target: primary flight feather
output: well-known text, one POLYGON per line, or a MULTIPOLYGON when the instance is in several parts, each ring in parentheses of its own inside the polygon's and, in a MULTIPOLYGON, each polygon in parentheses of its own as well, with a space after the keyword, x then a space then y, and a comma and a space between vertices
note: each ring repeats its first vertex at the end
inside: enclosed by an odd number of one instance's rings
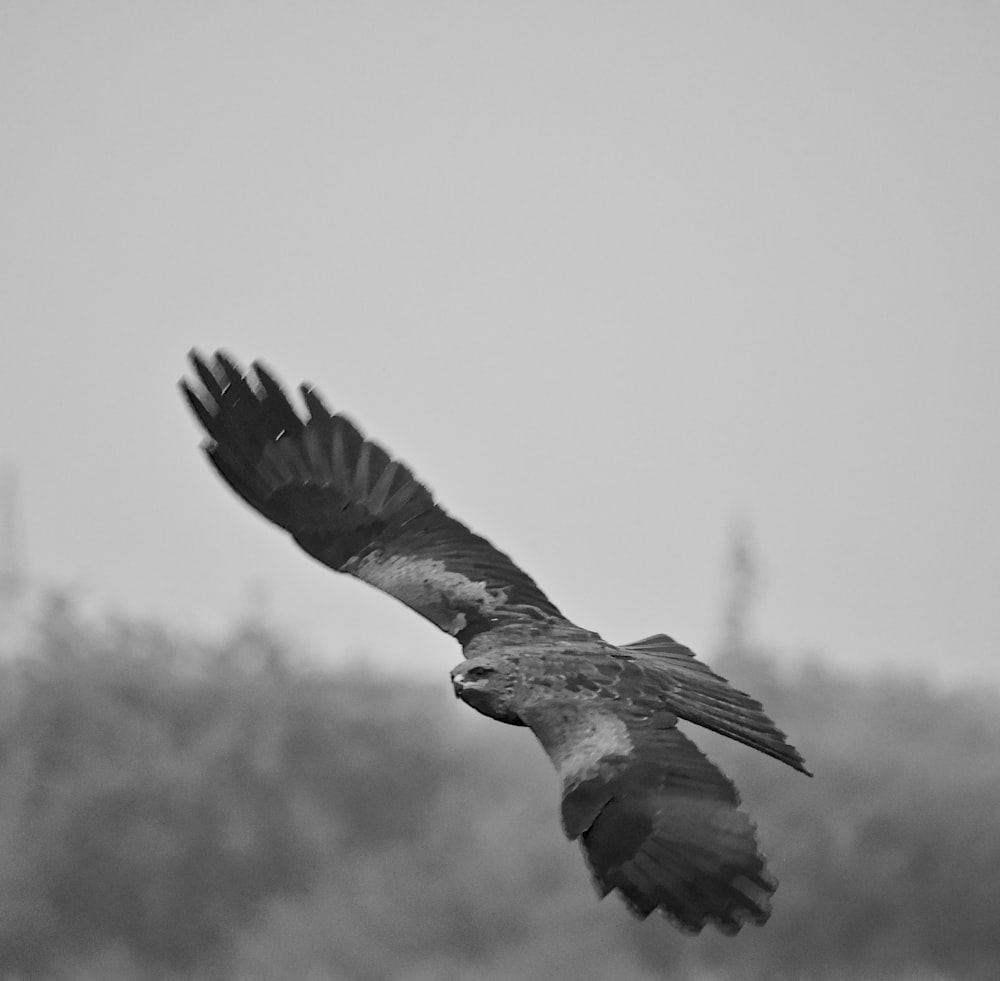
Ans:
POLYGON ((304 550, 330 568, 355 576, 395 597, 461 642, 466 660, 451 671, 456 696, 491 719, 531 728, 554 764, 562 784, 562 822, 568 838, 579 839, 601 894, 617 889, 632 911, 643 918, 657 909, 683 928, 697 932, 708 922, 731 934, 746 922, 765 923, 775 887, 732 782, 676 727, 679 717, 714 730, 807 773, 803 760, 754 699, 734 688, 666 634, 616 646, 566 620, 533 580, 507 556, 447 513, 409 469, 368 439, 343 415, 331 412, 312 388, 301 387, 305 414, 295 409, 272 374, 257 362, 247 374, 228 356, 218 351, 211 360, 191 353, 195 379, 180 386, 207 434, 204 450, 222 477, 250 506, 287 531, 304 550))

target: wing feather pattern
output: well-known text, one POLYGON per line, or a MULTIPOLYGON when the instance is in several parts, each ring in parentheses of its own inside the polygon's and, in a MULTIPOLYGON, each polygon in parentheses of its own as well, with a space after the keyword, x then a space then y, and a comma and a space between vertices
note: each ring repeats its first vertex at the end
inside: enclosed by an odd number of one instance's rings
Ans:
POLYGON ((635 914, 643 919, 657 909, 686 930, 697 932, 711 921, 724 933, 735 933, 747 922, 764 923, 770 915, 770 897, 776 887, 757 845, 754 825, 739 808, 739 796, 733 784, 676 727, 677 717, 666 710, 642 716, 606 699, 567 698, 540 702, 520 712, 522 720, 532 728, 555 765, 563 785, 562 820, 568 838, 579 839, 599 892, 604 896, 617 889, 635 914))
POLYGON ((536 614, 559 617, 560 613, 528 575, 492 544, 446 513, 406 466, 363 436, 347 417, 331 412, 312 388, 302 386, 306 415, 300 416, 271 372, 257 362, 248 375, 223 351, 208 360, 193 352, 190 358, 198 384, 180 383, 187 401, 206 432, 205 453, 224 480, 254 509, 289 533, 307 553, 337 571, 348 573, 385 591, 463 641, 509 617, 536 614))
POLYGON ((659 680, 664 703, 680 717, 750 746, 785 763, 797 770, 811 776, 801 756, 767 715, 758 701, 738 690, 696 658, 691 650, 662 633, 619 647, 623 650, 650 656, 638 663, 662 676, 659 680))

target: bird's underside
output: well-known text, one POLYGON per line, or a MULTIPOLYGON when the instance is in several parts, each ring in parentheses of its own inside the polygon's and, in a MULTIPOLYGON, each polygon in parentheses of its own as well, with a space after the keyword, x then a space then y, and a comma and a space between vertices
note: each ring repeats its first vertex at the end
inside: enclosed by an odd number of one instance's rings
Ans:
POLYGON ((447 514, 405 466, 363 436, 347 418, 329 411, 312 388, 301 388, 306 413, 296 410, 270 372, 258 364, 247 374, 221 351, 209 360, 192 353, 196 383, 181 382, 188 402, 208 435, 203 448, 220 475, 249 505, 289 533, 307 553, 337 571, 351 574, 397 598, 461 642, 467 659, 452 672, 456 694, 477 710, 501 721, 530 727, 552 760, 562 782, 562 820, 567 837, 579 839, 601 894, 618 890, 634 913, 643 917, 658 909, 684 929, 698 931, 709 921, 726 933, 767 920, 776 883, 767 871, 750 820, 740 809, 736 788, 677 728, 678 717, 715 730, 807 773, 803 760, 755 700, 735 689, 665 634, 617 647, 567 621, 536 584, 510 558, 447 514))

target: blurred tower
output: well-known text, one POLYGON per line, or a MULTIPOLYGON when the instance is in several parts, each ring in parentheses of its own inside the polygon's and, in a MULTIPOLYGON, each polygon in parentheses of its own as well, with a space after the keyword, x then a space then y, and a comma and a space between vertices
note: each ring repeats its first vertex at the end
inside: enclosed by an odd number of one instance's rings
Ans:
POLYGON ((22 562, 18 506, 18 476, 14 466, 5 463, 0 469, 0 611, 9 612, 22 600, 25 590, 25 577, 22 562))
POLYGON ((5 659, 24 650, 31 632, 32 616, 32 599, 23 565, 17 472, 14 466, 5 463, 0 466, 0 658, 5 659))
POLYGON ((735 657, 749 650, 751 645, 750 617, 753 604, 758 594, 758 576, 756 554, 750 523, 743 518, 734 522, 730 533, 728 567, 728 589, 723 612, 723 634, 721 647, 724 654, 735 657))

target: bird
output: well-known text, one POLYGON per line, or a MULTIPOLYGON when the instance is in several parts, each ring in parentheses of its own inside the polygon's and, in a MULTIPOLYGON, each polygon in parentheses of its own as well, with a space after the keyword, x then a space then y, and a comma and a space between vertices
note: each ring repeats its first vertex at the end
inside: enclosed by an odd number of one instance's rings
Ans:
POLYGON ((193 350, 189 356, 193 376, 180 380, 181 391, 205 432, 202 448, 219 475, 251 508, 288 533, 305 552, 326 566, 376 587, 414 610, 461 643, 464 660, 450 672, 454 693, 462 702, 493 720, 531 730, 554 765, 561 786, 561 821, 567 839, 579 841, 599 895, 617 892, 632 913, 643 920, 655 911, 686 933, 699 933, 708 923, 726 935, 768 921, 776 882, 758 845, 755 825, 741 808, 737 788, 677 726, 681 719, 737 740, 811 777, 803 759, 755 699, 736 689, 672 637, 661 633, 631 643, 613 644, 568 620, 527 573, 490 542, 450 515, 406 465, 364 435, 346 415, 331 411, 312 385, 300 385, 301 407, 297 410, 272 371, 256 360, 247 372, 224 350, 208 358, 193 350))

